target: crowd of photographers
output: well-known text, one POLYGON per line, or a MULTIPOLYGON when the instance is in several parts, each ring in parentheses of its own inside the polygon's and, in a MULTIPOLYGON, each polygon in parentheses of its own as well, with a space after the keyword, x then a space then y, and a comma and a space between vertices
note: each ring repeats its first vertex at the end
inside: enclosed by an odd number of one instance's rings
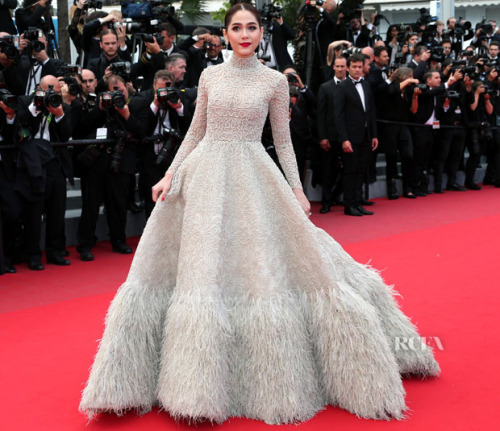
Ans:
MULTIPOLYGON (((92 261, 99 207, 104 204, 113 251, 125 254, 133 252, 126 242, 127 211, 144 211, 147 218, 153 209, 150 188, 164 175, 187 131, 195 106, 198 81, 203 69, 224 62, 220 29, 184 26, 175 16, 171 7, 159 1, 126 4, 121 11, 103 12, 99 1, 77 0, 72 8, 68 33, 79 55, 75 65, 61 61, 49 12, 50 0, 28 0, 15 12, 17 31, 8 11, 17 5, 6 0, 0 6, 0 196, 5 272, 16 272, 15 263, 25 260, 31 270, 42 270, 41 221, 44 216, 46 262, 58 265, 68 265, 65 235, 66 183, 80 177, 82 206, 77 235, 79 256, 84 261, 92 261), (136 203, 137 188, 142 198, 136 203)), ((285 23, 278 7, 268 4, 260 11, 265 34, 257 53, 261 62, 286 74, 290 85, 290 130, 302 179, 309 159, 313 169, 313 183, 321 184, 323 192, 321 214, 330 211, 331 206, 345 201, 345 214, 356 216, 374 214, 363 207, 371 203, 362 198, 361 187, 375 178, 377 153, 385 154, 388 199, 399 198, 395 180, 402 178, 404 197, 414 199, 432 192, 478 190, 475 175, 482 154, 487 154, 487 171, 483 183, 500 187, 500 108, 498 86, 500 35, 493 20, 481 22, 474 31, 469 23, 451 18, 445 24, 434 21, 423 10, 417 23, 389 27, 385 42, 377 31, 381 16, 374 13, 366 20, 359 2, 344 1, 339 9, 334 0, 303 3, 295 23, 285 23), (342 114, 351 105, 345 80, 351 80, 362 101, 360 139, 350 135, 349 118, 342 114), (466 170, 465 184, 457 184, 457 170, 466 170), (296 56, 291 58, 286 45, 292 39, 296 56), (462 49, 464 41, 471 40, 469 48, 462 49), (432 190, 429 185, 429 175, 435 179, 432 190), (470 154, 464 162, 464 148, 470 154)), ((270 125, 264 128, 263 143, 274 157, 270 125)))

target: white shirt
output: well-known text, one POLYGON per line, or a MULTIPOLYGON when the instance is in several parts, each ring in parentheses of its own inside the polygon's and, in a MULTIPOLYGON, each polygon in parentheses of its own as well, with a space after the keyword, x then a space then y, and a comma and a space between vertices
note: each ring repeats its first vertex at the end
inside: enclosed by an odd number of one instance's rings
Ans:
MULTIPOLYGON (((156 106, 153 100, 150 106, 151 111, 156 115, 159 113, 161 119, 163 112, 163 110, 156 106)), ((171 125, 169 117, 169 113, 168 108, 165 113, 165 116, 162 127, 171 129, 171 125)), ((163 145, 163 143, 156 142, 154 145, 154 149, 155 155, 159 153, 163 145)), ((184 108, 182 104, 176 111, 179 116, 184 116, 184 108)), ((157 123, 155 129, 154 134, 161 134, 161 125, 157 123)))
POLYGON ((365 100, 365 96, 362 84, 361 83, 362 81, 361 77, 359 81, 355 81, 354 79, 350 78, 355 85, 355 89, 356 89, 360 97, 363 107, 364 111, 366 112, 365 100), (356 82, 358 82, 360 83, 356 85, 356 82))

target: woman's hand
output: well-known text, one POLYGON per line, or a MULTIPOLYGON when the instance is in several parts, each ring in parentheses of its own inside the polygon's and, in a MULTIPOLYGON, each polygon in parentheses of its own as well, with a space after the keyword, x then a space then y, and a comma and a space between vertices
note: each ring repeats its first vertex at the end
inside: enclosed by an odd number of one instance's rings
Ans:
POLYGON ((165 174, 162 180, 161 180, 156 184, 152 187, 152 201, 156 202, 160 199, 164 201, 166 195, 170 189, 172 184, 173 174, 165 174))
POLYGON ((311 216, 311 206, 308 200, 303 191, 303 189, 299 188, 294 188, 293 191, 295 195, 295 196, 299 202, 301 204, 302 208, 308 217, 311 216))

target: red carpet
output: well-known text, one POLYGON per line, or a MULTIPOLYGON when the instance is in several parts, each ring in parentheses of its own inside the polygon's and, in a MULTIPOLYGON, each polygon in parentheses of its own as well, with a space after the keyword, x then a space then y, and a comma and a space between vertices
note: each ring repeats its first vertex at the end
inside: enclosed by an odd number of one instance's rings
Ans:
MULTIPOLYGON (((297 427, 302 430, 483 430, 496 429, 500 420, 498 359, 500 352, 498 332, 500 299, 499 288, 500 189, 487 188, 479 192, 451 193, 412 200, 389 201, 378 198, 372 217, 344 217, 337 206, 327 215, 317 215, 319 207, 315 205, 312 220, 331 234, 360 262, 369 262, 402 294, 401 305, 433 347, 443 371, 440 378, 426 381, 406 380, 407 403, 411 411, 406 421, 379 422, 359 419, 340 409, 329 407, 311 420, 297 427)), ((244 419, 232 419, 221 426, 177 424, 164 412, 154 411, 142 417, 129 414, 121 418, 107 414, 87 426, 87 421, 76 409, 103 327, 104 316, 115 291, 126 276, 131 257, 114 254, 107 243, 101 243, 95 250, 95 262, 80 262, 71 248, 72 265, 68 267, 47 266, 45 271, 35 273, 19 264, 17 274, 0 276, 0 413, 1 429, 9 431, 101 430, 138 431, 209 429, 234 430, 271 428, 261 422, 244 419)), ((278 429, 297 429, 293 424, 278 429)))

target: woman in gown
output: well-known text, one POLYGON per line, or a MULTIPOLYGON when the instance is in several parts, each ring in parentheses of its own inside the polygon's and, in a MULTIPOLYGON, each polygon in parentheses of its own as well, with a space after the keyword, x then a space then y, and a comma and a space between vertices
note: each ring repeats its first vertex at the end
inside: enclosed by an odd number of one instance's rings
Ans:
POLYGON ((228 62, 206 69, 200 80, 197 107, 190 130, 164 179, 153 188, 154 200, 158 200, 138 246, 127 280, 120 288, 109 309, 104 333, 79 408, 91 417, 100 412, 122 413, 131 408, 144 413, 157 404, 176 418, 222 422, 231 416, 244 416, 275 424, 308 420, 327 404, 338 406, 364 418, 385 419, 404 417, 405 405, 401 374, 435 376, 440 372, 431 350, 422 342, 414 326, 399 309, 392 292, 376 271, 354 261, 330 236, 307 220, 310 207, 301 187, 289 134, 288 115, 288 85, 285 76, 262 65, 253 54, 262 34, 257 9, 243 2, 232 7, 226 16, 226 37, 235 52, 228 62), (259 142, 268 111, 272 125, 275 144, 288 183, 259 142), (398 349, 398 340, 412 340, 413 349, 398 349))

